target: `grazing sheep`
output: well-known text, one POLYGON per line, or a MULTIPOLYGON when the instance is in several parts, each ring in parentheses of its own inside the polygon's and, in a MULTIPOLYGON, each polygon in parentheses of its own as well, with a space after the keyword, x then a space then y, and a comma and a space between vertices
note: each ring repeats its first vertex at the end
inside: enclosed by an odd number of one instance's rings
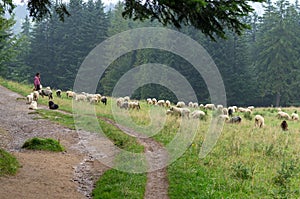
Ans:
POLYGON ((153 104, 152 99, 151 98, 147 98, 147 100, 146 98, 147 104, 153 104))
POLYGON ((157 105, 157 99, 156 98, 152 98, 152 103, 153 105, 157 105))
POLYGON ((234 116, 236 117, 233 117, 227 122, 232 123, 240 123, 242 120, 242 118, 238 116, 234 116))
POLYGON ((167 110, 166 113, 166 115, 173 115, 175 113, 173 111, 169 110, 167 110))
POLYGON ((230 119, 228 115, 219 115, 220 118, 226 120, 224 121, 229 121, 230 119))
POLYGON ((107 98, 104 96, 101 97, 101 102, 106 105, 107 105, 107 98))
POLYGON ((204 108, 204 105, 202 104, 199 105, 200 108, 204 108))
POLYGON ((287 131, 288 129, 288 125, 286 121, 284 121, 286 120, 282 121, 281 125, 280 125, 283 131, 287 131))
POLYGON ((186 117, 189 118, 190 112, 190 110, 186 108, 180 108, 173 106, 171 106, 170 111, 171 111, 175 112, 173 113, 176 114, 182 117, 186 117))
POLYGON ((204 112, 200 110, 196 110, 191 113, 191 118, 195 119, 204 117, 205 116, 205 112, 204 112))
POLYGON ((206 104, 204 107, 205 109, 214 110, 216 109, 215 105, 213 104, 206 104))
POLYGON ((52 101, 50 101, 48 102, 49 108, 49 109, 53 109, 54 110, 59 108, 59 106, 52 101))
POLYGON ((235 112, 237 112, 238 109, 237 106, 232 106, 235 112))
POLYGON ((125 102, 129 102, 130 101, 130 97, 129 96, 125 96, 124 99, 125 102))
POLYGON ((193 106, 193 102, 189 102, 188 104, 189 105, 187 106, 192 108, 193 106))
POLYGON ((168 100, 166 100, 165 105, 166 107, 170 107, 171 106, 171 102, 168 100))
POLYGON ((257 115, 254 117, 255 123, 255 127, 260 127, 261 129, 264 125, 264 119, 261 115, 257 115))
POLYGON ((165 104, 165 100, 158 100, 157 104, 158 106, 162 106, 162 108, 165 104))
POLYGON ((138 101, 133 101, 135 102, 129 102, 128 104, 130 109, 135 109, 139 110, 140 109, 140 105, 138 101))
POLYGON ((66 94, 67 98, 71 97, 71 98, 75 97, 76 93, 75 95, 75 92, 71 91, 66 91, 66 94))
POLYGON ((252 111, 250 109, 246 108, 239 107, 238 110, 240 112, 251 113, 252 111))
POLYGON ((223 108, 223 105, 217 105, 217 109, 220 110, 224 109, 223 108))
POLYGON ((61 89, 57 89, 56 92, 56 96, 60 98, 61 98, 62 89, 61 91, 61 89))
POLYGON ((39 96, 39 92, 37 91, 33 91, 33 99, 34 101, 38 101, 39 96))
POLYGON ((223 115, 228 115, 228 109, 227 108, 223 108, 222 111, 223 115))
POLYGON ((49 97, 49 101, 51 99, 53 99, 52 93, 52 89, 51 91, 50 87, 46 87, 46 89, 39 90, 40 93, 39 93, 42 97, 47 96, 49 97))
POLYGON ((193 103, 192 107, 194 108, 198 108, 199 106, 197 102, 196 102, 194 103, 193 103))
POLYGON ((294 120, 299 120, 299 115, 296 113, 292 113, 291 115, 291 119, 294 120))
POLYGON ((129 109, 129 103, 126 101, 122 102, 122 104, 120 106, 121 109, 123 109, 123 108, 127 110, 129 109))
POLYGON ((277 117, 280 119, 284 118, 285 119, 290 120, 291 118, 288 113, 281 111, 280 110, 277 114, 277 117))
POLYGON ((124 98, 120 97, 116 100, 116 102, 118 107, 120 107, 123 102, 124 102, 124 98))
POLYGON ((29 109, 36 110, 37 108, 37 102, 36 101, 32 101, 30 105, 29 104, 29 109))
POLYGON ((184 102, 183 101, 179 101, 178 103, 177 101, 176 107, 181 108, 185 107, 186 106, 184 102))
POLYGON ((247 108, 251 110, 252 112, 254 108, 254 107, 255 106, 248 106, 247 108))
POLYGON ((27 104, 31 104, 31 101, 32 103, 34 96, 33 98, 33 93, 30 93, 30 94, 26 96, 27 104))
POLYGON ((75 101, 87 101, 87 99, 86 95, 82 94, 76 94, 75 97, 75 101))

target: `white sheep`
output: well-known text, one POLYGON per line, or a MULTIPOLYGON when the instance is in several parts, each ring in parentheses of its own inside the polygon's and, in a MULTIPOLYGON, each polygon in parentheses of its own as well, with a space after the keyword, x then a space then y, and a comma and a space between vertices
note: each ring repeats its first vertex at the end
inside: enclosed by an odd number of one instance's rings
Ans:
POLYGON ((129 102, 130 101, 130 97, 129 96, 125 96, 124 99, 125 102, 129 102))
POLYGON ((132 101, 134 102, 129 102, 128 105, 130 109, 135 109, 139 110, 140 109, 140 105, 138 101, 132 101))
POLYGON ((291 118, 288 113, 281 111, 280 110, 277 114, 277 117, 281 119, 283 118, 286 119, 290 120, 291 118))
POLYGON ((123 97, 119 97, 116 101, 118 107, 121 107, 122 103, 125 101, 123 97))
POLYGON ((186 106, 185 103, 186 102, 180 101, 178 103, 177 101, 176 107, 181 108, 185 107, 186 106))
POLYGON ((171 102, 168 100, 166 100, 165 105, 166 107, 170 107, 171 106, 171 102))
POLYGON ((191 117, 194 119, 201 118, 205 116, 205 112, 200 110, 196 110, 191 113, 191 117))
POLYGON ((71 97, 71 98, 75 97, 76 93, 72 91, 68 90, 67 92, 66 90, 66 94, 67 98, 71 97))
POLYGON ((193 106, 193 102, 189 102, 188 105, 188 106, 192 108, 193 106))
POLYGON ((192 107, 194 108, 198 108, 199 106, 197 102, 196 102, 194 103, 193 103, 192 107))
POLYGON ((147 104, 153 104, 152 99, 151 98, 147 98, 147 100, 146 98, 147 104))
POLYGON ((251 110, 252 112, 254 108, 254 107, 255 106, 248 106, 247 108, 251 110))
POLYGON ((175 112, 173 113, 180 116, 189 118, 190 112, 191 111, 187 108, 180 108, 175 106, 171 106, 170 111, 171 111, 175 112))
POLYGON ((251 110, 247 108, 239 107, 238 110, 240 112, 249 113, 253 112, 251 110))
POLYGON ((222 111, 223 115, 228 115, 228 109, 227 108, 223 108, 222 111))
POLYGON ((291 115, 291 119, 294 120, 299 120, 299 115, 296 113, 292 113, 291 115))
POLYGON ((29 104, 29 109, 36 110, 37 108, 37 102, 36 101, 32 101, 30 105, 29 104))
POLYGON ((30 94, 26 96, 27 104, 31 104, 31 101, 32 103, 34 96, 33 98, 33 93, 30 93, 30 94))
POLYGON ((33 99, 34 101, 38 101, 39 96, 39 92, 37 91, 33 91, 33 99))
POLYGON ((157 103, 158 106, 164 106, 165 104, 165 100, 158 100, 157 103))
POLYGON ((260 127, 261 129, 264 125, 264 120, 263 116, 259 115, 257 115, 254 117, 255 123, 255 127, 260 127))
POLYGON ((204 107, 205 109, 214 110, 216 109, 215 105, 213 104, 206 104, 204 107))
POLYGON ((152 103, 153 105, 157 105, 157 99, 156 98, 152 98, 152 103))
POLYGON ((217 109, 220 110, 224 109, 223 108, 223 105, 219 105, 221 104, 217 105, 217 109))
POLYGON ((61 89, 57 89, 56 92, 56 96, 60 98, 61 98, 62 89, 61 91, 61 89))
POLYGON ((76 95, 75 96, 75 101, 87 101, 87 99, 86 95, 82 94, 78 94, 76 95))
POLYGON ((220 118, 226 121, 229 121, 230 119, 228 115, 219 115, 219 119, 220 118))

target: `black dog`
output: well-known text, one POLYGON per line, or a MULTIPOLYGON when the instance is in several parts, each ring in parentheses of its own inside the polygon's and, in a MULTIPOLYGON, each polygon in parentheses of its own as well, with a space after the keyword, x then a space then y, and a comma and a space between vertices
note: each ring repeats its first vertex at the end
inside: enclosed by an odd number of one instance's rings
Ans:
POLYGON ((52 101, 49 101, 48 105, 49 103, 49 109, 57 109, 60 107, 52 101))

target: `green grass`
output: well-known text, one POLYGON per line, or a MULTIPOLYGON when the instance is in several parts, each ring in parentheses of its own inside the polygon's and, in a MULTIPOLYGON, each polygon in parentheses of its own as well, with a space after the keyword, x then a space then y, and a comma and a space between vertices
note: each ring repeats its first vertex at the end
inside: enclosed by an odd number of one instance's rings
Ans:
POLYGON ((60 141, 50 138, 39 138, 35 137, 33 138, 25 141, 25 142, 22 147, 23 148, 33 150, 42 150, 46 151, 61 152, 65 150, 63 146, 58 142, 60 141))
POLYGON ((0 176, 8 175, 12 175, 16 174, 20 165, 16 158, 12 155, 4 150, 5 149, 0 149, 0 176))
MULTIPOLYGON (((300 121, 287 121, 290 129, 284 133, 279 126, 282 121, 276 117, 277 109, 272 107, 255 108, 251 115, 245 115, 241 113, 234 113, 242 118, 241 124, 233 124, 225 123, 222 133, 213 149, 205 158, 199 160, 198 156, 210 124, 210 115, 205 120, 199 120, 200 124, 194 139, 183 155, 167 167, 169 186, 169 198, 300 198, 299 186, 300 182, 300 121), (262 115, 265 119, 265 128, 255 128, 253 119, 256 114, 262 115)), ((177 135, 181 120, 172 116, 165 117, 158 110, 164 108, 147 105, 145 101, 141 101, 141 111, 118 111, 112 114, 111 105, 115 103, 115 99, 109 98, 107 107, 101 104, 95 106, 96 115, 113 119, 117 116, 122 124, 142 133, 151 134, 151 125, 154 121, 154 129, 159 129, 152 137, 162 144, 168 146, 177 135), (156 115, 157 119, 151 118, 151 114, 156 115), (161 126, 157 121, 164 121, 161 126), (126 119, 130 117, 132 121, 126 119)), ((146 175, 128 174, 111 169, 100 178, 93 193, 95 198, 143 198, 146 175)), ((126 135, 118 129, 102 121, 98 121, 105 135, 121 148, 127 151, 139 153, 143 152, 143 147, 138 144, 134 138, 126 135)), ((56 122, 74 125, 71 120, 65 115, 52 112, 44 112, 42 116, 56 122)), ((61 99, 61 110, 72 112, 72 104, 70 99, 61 99)), ((300 107, 285 107, 281 109, 290 114, 295 111, 300 112, 300 107)), ((17 89, 24 90, 23 85, 13 87, 17 89)), ((87 114, 85 120, 90 121, 87 114)), ((83 124, 88 129, 90 125, 83 124)), ((212 111, 206 112, 211 115, 212 111)))
POLYGON ((95 189, 94 189, 92 194, 94 199, 123 199, 121 198, 139 199, 143 198, 145 190, 146 179, 147 181, 146 175, 142 174, 131 174, 123 172, 116 170, 110 170, 104 173, 104 174, 97 183, 95 189))

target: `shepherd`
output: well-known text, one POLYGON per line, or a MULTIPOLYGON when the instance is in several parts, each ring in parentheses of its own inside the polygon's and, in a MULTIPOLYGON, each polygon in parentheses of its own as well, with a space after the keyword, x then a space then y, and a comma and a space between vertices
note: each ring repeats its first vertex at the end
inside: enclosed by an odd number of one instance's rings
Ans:
POLYGON ((35 91, 39 91, 41 88, 41 84, 40 73, 36 73, 36 74, 34 78, 34 89, 35 91))

